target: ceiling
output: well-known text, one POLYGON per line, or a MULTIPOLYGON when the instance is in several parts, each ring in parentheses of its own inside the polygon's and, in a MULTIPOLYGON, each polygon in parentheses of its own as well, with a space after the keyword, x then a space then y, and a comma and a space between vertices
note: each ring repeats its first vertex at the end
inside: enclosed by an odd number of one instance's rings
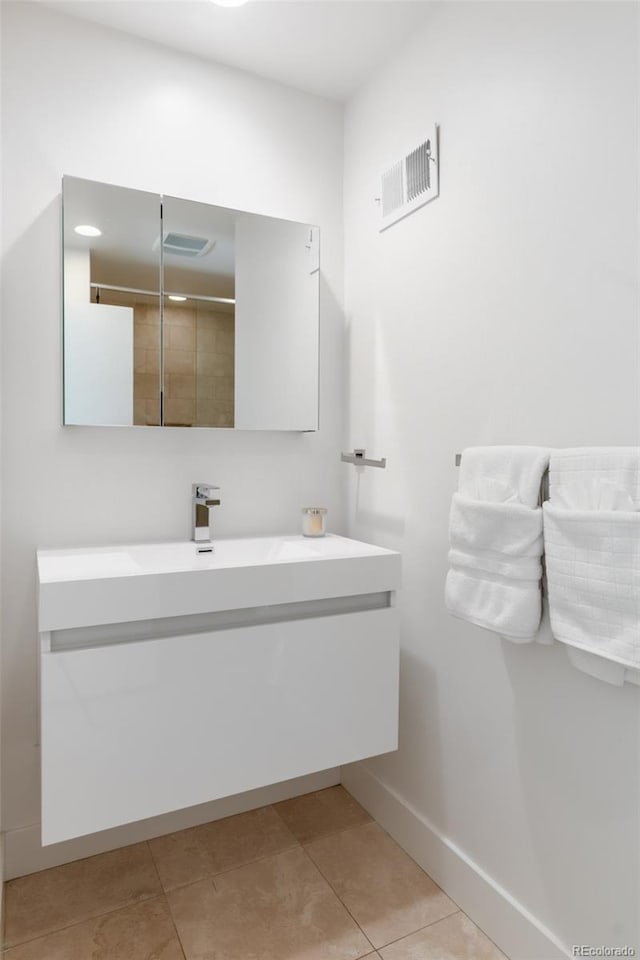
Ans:
POLYGON ((48 7, 200 57, 245 70, 308 92, 337 100, 346 100, 376 69, 396 52, 425 19, 429 5, 428 0, 253 0, 240 8, 221 8, 206 0, 39 0, 48 7))

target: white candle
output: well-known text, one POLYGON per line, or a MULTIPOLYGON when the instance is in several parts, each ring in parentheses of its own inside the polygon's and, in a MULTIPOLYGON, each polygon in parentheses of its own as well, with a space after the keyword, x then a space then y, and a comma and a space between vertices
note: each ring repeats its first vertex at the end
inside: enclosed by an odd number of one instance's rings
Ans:
POLYGON ((325 519, 327 511, 326 508, 318 507, 307 507, 302 510, 303 517, 302 532, 304 536, 311 537, 321 537, 325 535, 325 519))

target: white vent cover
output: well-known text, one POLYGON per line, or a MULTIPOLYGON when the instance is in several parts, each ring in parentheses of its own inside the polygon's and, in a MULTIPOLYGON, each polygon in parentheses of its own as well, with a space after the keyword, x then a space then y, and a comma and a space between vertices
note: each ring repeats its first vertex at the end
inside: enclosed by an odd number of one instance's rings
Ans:
MULTIPOLYGON (((205 256, 215 245, 216 240, 171 232, 164 234, 164 241, 163 248, 165 253, 178 255, 191 258, 205 256)), ((152 246, 154 250, 158 249, 160 244, 160 238, 158 237, 152 246)))
POLYGON ((438 126, 433 124, 427 137, 384 171, 381 176, 379 202, 381 217, 380 232, 394 223, 438 196, 439 188, 438 126))

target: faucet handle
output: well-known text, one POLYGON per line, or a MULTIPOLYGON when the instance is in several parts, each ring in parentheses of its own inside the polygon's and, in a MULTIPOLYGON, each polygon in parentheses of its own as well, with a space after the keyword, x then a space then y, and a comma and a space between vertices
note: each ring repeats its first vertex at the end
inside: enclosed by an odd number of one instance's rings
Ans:
POLYGON ((192 486, 192 500, 203 501, 208 505, 220 505, 220 499, 214 496, 213 491, 218 491, 221 489, 214 485, 207 483, 194 483, 192 486))

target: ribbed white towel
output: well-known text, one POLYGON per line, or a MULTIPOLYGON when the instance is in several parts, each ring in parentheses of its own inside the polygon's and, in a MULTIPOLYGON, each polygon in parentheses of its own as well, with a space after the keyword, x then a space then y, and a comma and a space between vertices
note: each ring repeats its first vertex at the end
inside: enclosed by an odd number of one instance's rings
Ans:
POLYGON ((553 452, 550 465, 550 501, 544 505, 544 536, 552 634, 560 641, 632 668, 640 668, 640 514, 638 510, 640 495, 640 452, 632 448, 587 448, 553 452))
POLYGON ((527 447, 499 447, 495 448, 471 448, 463 452, 458 492, 452 498, 449 531, 450 536, 449 569, 445 589, 445 603, 451 614, 498 633, 516 642, 525 642, 534 638, 539 628, 541 613, 540 591, 542 540, 542 512, 537 506, 542 476, 548 462, 548 451, 527 447))
POLYGON ((583 509, 637 509, 640 505, 640 452, 638 447, 592 447, 553 450, 549 472, 549 500, 556 506, 583 509), (607 503, 607 497, 616 497, 615 490, 622 501, 617 503, 611 498, 607 503))

